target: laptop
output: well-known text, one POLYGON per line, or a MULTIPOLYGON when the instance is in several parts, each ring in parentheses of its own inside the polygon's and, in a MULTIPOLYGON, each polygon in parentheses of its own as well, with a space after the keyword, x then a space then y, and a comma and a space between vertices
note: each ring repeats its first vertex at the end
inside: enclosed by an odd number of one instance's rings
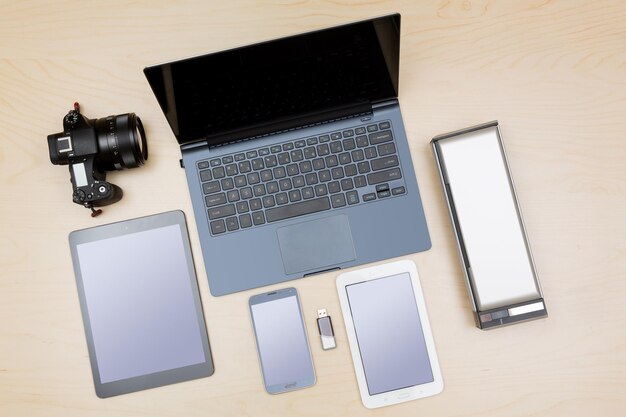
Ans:
POLYGON ((145 68, 144 72, 180 146, 211 292, 218 296, 426 250, 431 244, 397 97, 400 48, 400 14, 381 17, 145 68))

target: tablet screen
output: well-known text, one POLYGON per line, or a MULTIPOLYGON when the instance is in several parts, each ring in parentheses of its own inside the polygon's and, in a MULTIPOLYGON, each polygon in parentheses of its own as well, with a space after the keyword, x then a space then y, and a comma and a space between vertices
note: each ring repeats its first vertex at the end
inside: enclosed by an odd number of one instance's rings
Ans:
POLYGON ((206 361, 190 276, 180 225, 167 226, 79 244, 76 247, 99 374, 101 384, 202 363, 206 361))
POLYGON ((346 290, 368 389, 370 396, 417 385, 433 382, 434 378, 427 350, 411 280, 409 272, 367 281, 346 286, 346 290))

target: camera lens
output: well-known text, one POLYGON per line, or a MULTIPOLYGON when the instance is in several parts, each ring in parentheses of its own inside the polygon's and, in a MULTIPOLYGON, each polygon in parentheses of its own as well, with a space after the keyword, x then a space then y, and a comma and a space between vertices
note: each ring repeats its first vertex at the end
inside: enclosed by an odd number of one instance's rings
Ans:
POLYGON ((108 171, 139 167, 143 165, 148 157, 148 152, 144 129, 140 119, 133 113, 119 115, 96 119, 95 126, 99 150, 99 155, 98 162, 101 168, 108 171))

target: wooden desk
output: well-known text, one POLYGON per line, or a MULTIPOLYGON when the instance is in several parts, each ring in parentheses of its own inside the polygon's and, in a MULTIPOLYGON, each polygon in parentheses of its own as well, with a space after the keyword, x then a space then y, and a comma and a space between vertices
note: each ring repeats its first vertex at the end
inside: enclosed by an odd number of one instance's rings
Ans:
POLYGON ((2 2, 0 13, 0 416, 366 416, 623 416, 626 411, 626 83, 626 4, 622 1, 522 1, 451 1, 361 2, 212 2, 2 2), (314 388, 272 397, 264 392, 246 302, 256 290, 218 298, 210 296, 184 174, 178 166, 179 149, 141 71, 147 65, 393 12, 403 13, 400 99, 433 244, 429 251, 409 256, 419 267, 445 383, 442 395, 370 412, 361 405, 334 284, 337 272, 292 282, 301 293, 318 379, 314 388), (216 372, 207 378, 104 400, 95 397, 67 239, 70 230, 181 208, 187 214, 216 372), (453 236, 429 143, 434 135, 494 119, 500 121, 550 318, 483 333, 474 326, 453 236), (90 118, 135 111, 145 122, 151 154, 146 167, 109 174, 109 180, 125 189, 124 199, 93 220, 85 209, 72 203, 68 169, 50 164, 45 135, 61 130, 61 119, 76 99, 90 118), (325 307, 334 318, 339 348, 325 352, 319 347, 315 320, 317 308, 325 307))

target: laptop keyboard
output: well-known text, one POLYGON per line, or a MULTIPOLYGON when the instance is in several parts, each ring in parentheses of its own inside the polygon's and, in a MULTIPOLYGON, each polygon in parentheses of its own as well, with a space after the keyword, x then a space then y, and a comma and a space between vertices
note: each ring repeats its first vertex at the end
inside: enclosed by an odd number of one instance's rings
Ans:
POLYGON ((204 193, 211 234, 220 235, 309 214, 372 202, 404 194, 406 191, 390 122, 384 121, 317 136, 308 137, 279 144, 201 161, 196 164, 204 193))

